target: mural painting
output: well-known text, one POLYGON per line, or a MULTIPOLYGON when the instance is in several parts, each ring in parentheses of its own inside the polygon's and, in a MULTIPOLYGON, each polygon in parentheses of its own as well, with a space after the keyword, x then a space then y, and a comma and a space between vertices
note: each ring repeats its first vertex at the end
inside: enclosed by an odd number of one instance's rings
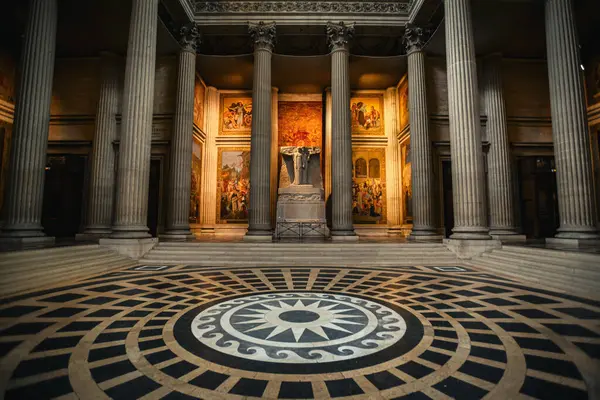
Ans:
POLYGON ((15 88, 15 63, 12 57, 8 53, 0 52, 0 99, 10 102, 14 102, 15 88))
POLYGON ((401 158, 402 156, 402 198, 404 214, 405 223, 409 223, 412 222, 412 179, 410 146, 410 142, 408 141, 402 145, 401 158))
POLYGON ((351 110, 352 132, 354 134, 371 135, 384 135, 383 118, 383 95, 373 95, 371 96, 367 96, 353 97, 351 100, 351 110))
POLYGON ((200 79, 197 76, 195 80, 194 97, 194 121, 195 125, 201 129, 203 129, 204 112, 205 92, 205 88, 200 79))
POLYGON ((250 148, 219 148, 218 164, 217 213, 220 223, 234 223, 247 222, 248 217, 250 174, 250 148))
POLYGON ((198 139, 194 137, 193 142, 192 163, 191 184, 190 207, 189 223, 200 223, 200 196, 201 188, 202 144, 198 139))
POLYGON ((322 147, 322 102, 303 102, 283 101, 278 103, 278 121, 279 143, 279 147, 292 146, 322 147))
POLYGON ((401 131, 408 126, 409 122, 409 111, 408 92, 409 88, 408 87, 408 80, 404 79, 403 83, 400 86, 398 91, 399 105, 399 113, 400 113, 399 117, 400 129, 401 131))
POLYGON ((354 148, 352 157, 353 163, 353 222, 357 224, 384 224, 387 222, 386 215, 386 190, 385 167, 385 149, 369 148, 354 148))
POLYGON ((250 134, 252 122, 252 101, 251 97, 230 96, 222 96, 221 101, 221 133, 226 135, 245 134, 250 134))

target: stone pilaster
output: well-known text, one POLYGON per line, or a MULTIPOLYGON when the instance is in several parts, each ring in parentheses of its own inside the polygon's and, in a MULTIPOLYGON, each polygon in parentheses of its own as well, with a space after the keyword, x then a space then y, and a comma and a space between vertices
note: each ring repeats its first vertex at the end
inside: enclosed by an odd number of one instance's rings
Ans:
POLYGON ((524 236, 517 234, 515 222, 514 201, 514 191, 513 187, 509 137, 508 136, 506 108, 504 97, 501 72, 502 58, 499 54, 486 57, 484 65, 485 75, 485 85, 483 89, 483 94, 487 117, 487 133, 490 146, 487 159, 488 167, 488 191, 490 222, 490 236, 504 241, 525 240, 524 236))
POLYGON ((414 240, 440 241, 442 237, 438 234, 435 219, 435 203, 433 197, 433 184, 432 149, 431 145, 426 85, 425 54, 423 50, 428 32, 422 28, 410 25, 405 30, 404 41, 407 51, 408 59, 409 113, 412 163, 413 217, 413 227, 409 239, 414 240))
POLYGON ((272 236, 270 194, 271 148, 272 122, 271 63, 272 53, 275 42, 275 23, 261 23, 249 25, 249 31, 254 40, 254 64, 253 87, 252 126, 250 168, 250 190, 249 223, 248 231, 245 237, 246 240, 271 240, 272 236))
POLYGON ((349 43, 354 34, 354 25, 346 25, 341 21, 339 24, 327 23, 327 30, 328 39, 331 50, 332 64, 332 83, 331 87, 332 105, 332 144, 331 148, 332 158, 332 226, 331 233, 334 240, 358 240, 354 230, 352 218, 352 143, 350 105, 351 96, 349 76, 349 43))
POLYGON ((199 39, 199 33, 196 24, 183 26, 180 31, 180 39, 181 49, 179 54, 176 104, 169 162, 169 175, 167 189, 167 217, 165 234, 160 237, 169 240, 185 240, 192 237, 189 222, 189 213, 190 203, 193 136, 194 95, 196 52, 199 39))
POLYGON ((4 210, 4 225, 1 233, 2 239, 0 245, 4 247, 28 245, 40 245, 53 243, 54 239, 45 236, 41 223, 47 146, 48 138, 50 109, 55 58, 57 20, 57 0, 31 0, 25 31, 24 44, 22 50, 14 122, 14 133, 11 146, 4 210))
POLYGON ((278 193, 278 168, 279 154, 278 131, 278 115, 279 89, 273 86, 272 91, 272 127, 271 150, 271 165, 270 188, 270 196, 271 218, 272 227, 276 225, 276 206, 278 193))
MULTIPOLYGON (((491 239, 488 234, 482 146, 476 61, 471 16, 471 0, 445 0, 444 4, 445 8, 445 19, 448 86, 451 152, 453 187, 454 226, 451 238, 471 240, 491 239)), ((419 202, 415 200, 415 205, 419 202)))
POLYGON ((400 163, 399 154, 399 147, 397 135, 399 126, 398 117, 399 112, 398 105, 398 91, 396 87, 391 87, 386 90, 384 97, 385 111, 385 129, 388 142, 386 160, 387 199, 387 207, 388 235, 394 236, 401 235, 400 211, 401 207, 399 170, 400 163))
POLYGON ((77 236, 78 240, 96 239, 107 236, 112 232, 113 205, 115 182, 115 160, 116 154, 112 144, 117 138, 117 125, 116 116, 118 112, 119 98, 119 60, 116 55, 109 53, 103 53, 101 57, 102 80, 97 108, 91 162, 91 170, 89 188, 89 195, 87 207, 87 219, 83 234, 77 236))
POLYGON ((147 222, 151 148, 151 138, 153 115, 153 105, 155 74, 158 10, 159 0, 132 0, 132 8, 124 85, 124 92, 118 163, 115 218, 111 239, 138 239, 149 238, 147 222))
POLYGON ((554 151, 557 173, 558 198, 560 225, 555 239, 547 242, 578 245, 591 241, 596 242, 599 238, 597 227, 589 133, 587 123, 583 81, 574 13, 571 0, 545 0, 547 54, 549 75, 554 151))
POLYGON ((201 204, 200 221, 201 219, 201 230, 202 234, 207 235, 214 234, 216 222, 217 194, 217 174, 218 152, 216 145, 216 138, 218 135, 220 113, 219 115, 220 97, 218 90, 214 87, 207 87, 206 93, 205 122, 206 137, 205 141, 203 163, 202 167, 201 204))

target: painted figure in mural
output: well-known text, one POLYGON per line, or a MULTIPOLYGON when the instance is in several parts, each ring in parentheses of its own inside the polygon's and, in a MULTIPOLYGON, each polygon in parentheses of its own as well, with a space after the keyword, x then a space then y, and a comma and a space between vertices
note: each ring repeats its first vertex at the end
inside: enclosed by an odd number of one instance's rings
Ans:
POLYGON ((380 219, 383 212, 383 183, 378 179, 367 179, 361 182, 360 183, 355 178, 353 181, 353 211, 354 219, 362 222, 373 221, 377 221, 380 219))
POLYGON ((251 104, 245 104, 241 101, 236 102, 232 102, 230 106, 226 107, 223 117, 223 127, 228 130, 235 130, 247 128, 251 127, 252 120, 251 111, 252 113, 252 108, 251 104))
POLYGON ((291 185, 299 185, 310 184, 308 175, 309 169, 309 162, 312 155, 320 153, 320 148, 314 147, 301 147, 289 146, 287 147, 282 147, 280 151, 282 155, 291 157, 293 164, 293 178, 290 173, 290 181, 292 181, 291 185))
POLYGON ((221 220, 228 220, 233 221, 246 220, 248 216, 249 172, 249 152, 245 151, 232 151, 223 153, 221 170, 220 185, 221 196, 220 213, 221 220))
POLYGON ((359 126, 365 130, 377 128, 381 127, 381 113, 373 105, 369 106, 365 103, 361 101, 356 103, 352 103, 351 107, 352 125, 355 126, 359 126))

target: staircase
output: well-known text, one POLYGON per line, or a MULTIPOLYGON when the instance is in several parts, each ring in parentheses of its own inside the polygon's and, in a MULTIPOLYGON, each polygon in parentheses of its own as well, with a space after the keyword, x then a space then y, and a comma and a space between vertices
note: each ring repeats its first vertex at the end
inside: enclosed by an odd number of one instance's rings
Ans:
POLYGON ((76 279, 113 270, 119 268, 137 265, 137 262, 98 245, 79 245, 81 246, 60 247, 45 249, 10 252, 0 254, 0 297, 22 291, 40 288, 67 280, 76 279))
POLYGON ((557 289, 577 295, 588 295, 594 297, 599 297, 600 287, 600 254, 593 254, 546 249, 512 246, 503 246, 503 248, 482 255, 466 263, 492 272, 506 275, 521 280, 530 282, 557 289))
POLYGON ((404 266, 427 265, 439 266, 458 265, 456 256, 440 244, 399 243, 257 243, 237 242, 233 243, 181 242, 164 242, 159 244, 141 259, 140 263, 152 265, 163 264, 182 264, 202 266, 344 266, 404 266))

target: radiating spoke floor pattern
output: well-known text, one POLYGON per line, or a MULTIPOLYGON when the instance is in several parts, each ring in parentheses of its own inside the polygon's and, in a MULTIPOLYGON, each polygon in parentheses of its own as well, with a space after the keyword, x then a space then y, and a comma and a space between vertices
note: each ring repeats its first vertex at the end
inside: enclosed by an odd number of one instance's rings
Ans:
POLYGON ((498 398, 587 399, 591 384, 598 381, 600 357, 600 302, 533 288, 472 269, 457 267, 405 267, 378 269, 304 268, 215 268, 180 266, 140 266, 34 293, 0 300, 0 391, 6 399, 75 398, 156 399, 331 398, 476 399, 488 396, 498 398))

